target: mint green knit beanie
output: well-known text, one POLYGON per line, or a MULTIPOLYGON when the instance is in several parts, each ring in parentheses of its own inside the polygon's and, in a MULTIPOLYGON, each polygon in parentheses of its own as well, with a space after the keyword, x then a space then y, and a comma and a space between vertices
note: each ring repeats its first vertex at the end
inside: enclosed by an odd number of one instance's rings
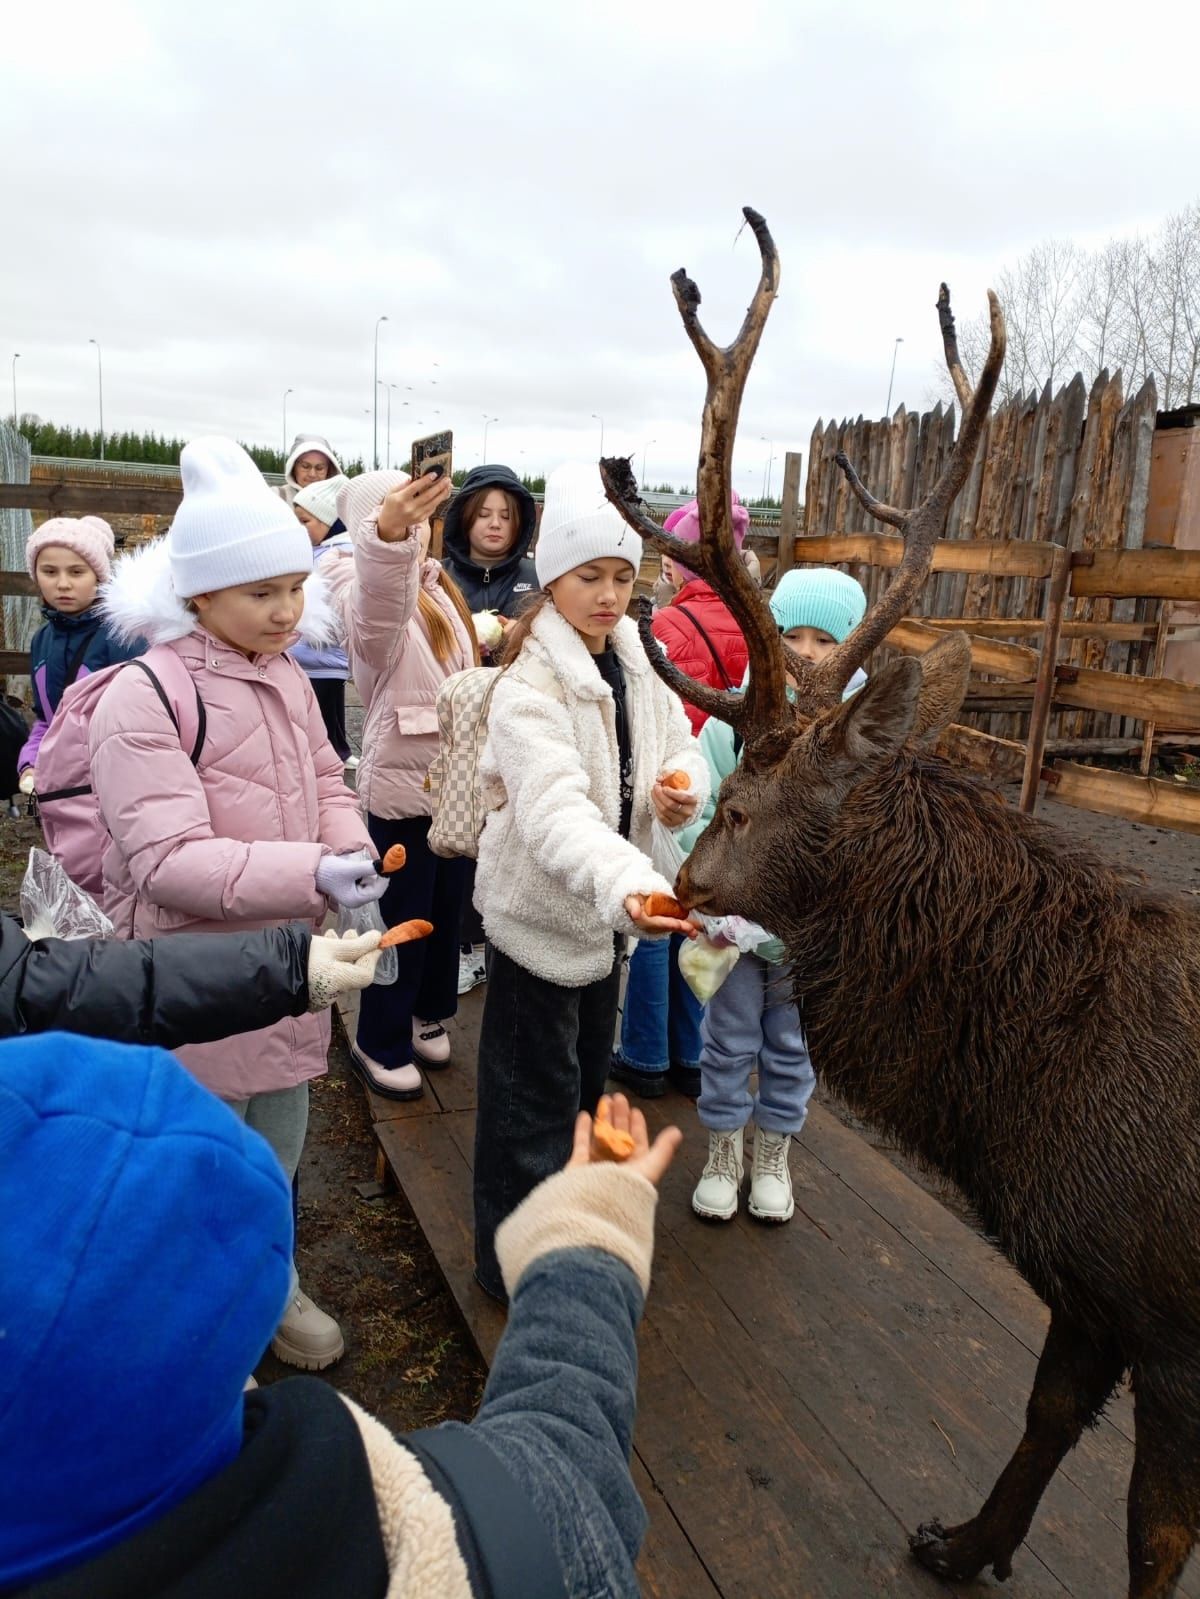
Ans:
POLYGON ((847 574, 833 568, 804 568, 787 571, 770 596, 770 607, 782 634, 796 628, 807 627, 826 632, 840 644, 862 620, 866 606, 866 597, 862 586, 847 574))

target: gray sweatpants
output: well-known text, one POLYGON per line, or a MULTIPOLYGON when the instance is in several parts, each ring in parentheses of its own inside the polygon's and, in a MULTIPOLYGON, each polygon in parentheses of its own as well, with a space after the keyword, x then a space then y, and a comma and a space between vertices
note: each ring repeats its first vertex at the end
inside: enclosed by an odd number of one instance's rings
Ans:
MULTIPOLYGON (((230 1109, 250 1127, 261 1135, 272 1148, 289 1182, 293 1181, 297 1172, 306 1135, 309 1110, 309 1086, 307 1081, 294 1087, 256 1094, 245 1100, 225 1100, 230 1109)), ((299 1279, 293 1261, 289 1299, 296 1289, 299 1279)))
POLYGON ((756 1126, 772 1133, 795 1135, 801 1131, 816 1080, 795 1004, 791 998, 790 968, 772 964, 753 954, 743 954, 707 1005, 702 1022, 701 1091, 697 1107, 700 1123, 712 1131, 733 1132, 753 1120, 756 1126), (758 1069, 758 1095, 750 1093, 750 1077, 758 1069))

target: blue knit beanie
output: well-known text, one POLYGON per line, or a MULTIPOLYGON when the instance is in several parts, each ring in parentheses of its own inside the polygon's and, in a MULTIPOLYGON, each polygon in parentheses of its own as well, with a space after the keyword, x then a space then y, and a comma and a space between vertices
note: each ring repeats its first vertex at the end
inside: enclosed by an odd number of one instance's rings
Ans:
POLYGON ((786 633, 796 628, 807 627, 826 632, 839 643, 843 642, 864 617, 867 599, 862 586, 848 575, 834 568, 807 568, 788 570, 770 596, 770 608, 782 633, 786 633))
POLYGON ((271 1149, 165 1052, 53 1033, 0 1044, 0 1549, 0 1589, 27 1584, 96 1555, 161 1516, 235 1458, 242 1446, 243 1382, 269 1342, 286 1302, 291 1258, 291 1190, 271 1149))

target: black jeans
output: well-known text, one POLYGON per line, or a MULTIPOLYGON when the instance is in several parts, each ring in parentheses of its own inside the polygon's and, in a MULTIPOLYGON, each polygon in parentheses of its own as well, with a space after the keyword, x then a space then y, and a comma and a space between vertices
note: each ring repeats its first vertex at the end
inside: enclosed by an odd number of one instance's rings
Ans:
POLYGON ((388 1069, 412 1063, 412 1017, 443 1022, 457 1013, 458 945, 462 898, 467 881, 466 860, 437 858, 428 848, 429 816, 390 820, 367 814, 368 830, 381 858, 392 845, 403 844, 407 853, 406 867, 391 877, 380 907, 386 926, 417 917, 432 922, 434 931, 428 938, 396 946, 400 972, 394 985, 373 985, 362 991, 356 1039, 360 1051, 388 1069))
POLYGON ((310 678, 310 683, 324 722, 328 738, 336 754, 345 762, 351 752, 345 724, 345 680, 336 678, 310 678))
POLYGON ((479 1045, 474 1181, 476 1275, 489 1293, 506 1298, 494 1246, 496 1228, 538 1183, 564 1166, 571 1152, 575 1119, 581 1108, 593 1113, 608 1075, 618 1008, 620 965, 616 950, 609 974, 583 987, 564 987, 534 975, 488 944, 488 987, 479 1045))

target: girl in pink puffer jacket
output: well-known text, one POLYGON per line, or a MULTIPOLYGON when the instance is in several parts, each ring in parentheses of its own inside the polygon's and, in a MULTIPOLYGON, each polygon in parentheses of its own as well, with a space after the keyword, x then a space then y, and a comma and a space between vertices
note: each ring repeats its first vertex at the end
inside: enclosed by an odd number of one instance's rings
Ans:
POLYGON ((411 482, 405 473, 383 471, 350 479, 338 495, 338 514, 352 538, 353 552, 328 557, 321 569, 341 611, 353 677, 365 708, 357 786, 375 847, 381 856, 398 843, 408 852, 405 870, 391 878, 381 907, 388 926, 414 917, 430 921, 434 930, 429 938, 398 947, 399 975, 394 985, 372 987, 363 993, 352 1060, 368 1087, 388 1098, 413 1099, 424 1093, 418 1062, 433 1069, 449 1064, 450 1045, 442 1023, 456 1013, 458 1001, 458 927, 470 877, 469 861, 436 857, 427 847, 431 806, 424 780, 438 748, 436 694, 447 677, 479 662, 474 630, 462 595, 437 561, 428 557, 430 515, 451 493, 449 480, 427 477, 411 482))
MULTIPOLYGON (((230 439, 193 441, 182 452, 183 501, 168 536, 120 561, 104 602, 115 632, 167 646, 183 661, 203 708, 205 735, 196 766, 152 680, 130 667, 115 675, 92 715, 89 731, 92 784, 112 841, 104 858, 105 906, 123 936, 148 937, 175 932, 239 932, 299 920, 318 928, 332 904, 359 905, 382 895, 383 881, 357 852, 374 852, 306 677, 285 653, 304 610, 313 547, 292 510, 271 492, 247 454, 230 439)), ((291 1179, 298 1165, 307 1123, 309 1080, 327 1071, 328 1014, 295 1017, 215 1044, 188 1046, 178 1056, 193 1074, 267 1139, 291 1179)), ((344 1351, 338 1324, 301 1293, 293 1271, 293 1292, 272 1346, 279 1357, 311 1370, 328 1365, 344 1351)))

